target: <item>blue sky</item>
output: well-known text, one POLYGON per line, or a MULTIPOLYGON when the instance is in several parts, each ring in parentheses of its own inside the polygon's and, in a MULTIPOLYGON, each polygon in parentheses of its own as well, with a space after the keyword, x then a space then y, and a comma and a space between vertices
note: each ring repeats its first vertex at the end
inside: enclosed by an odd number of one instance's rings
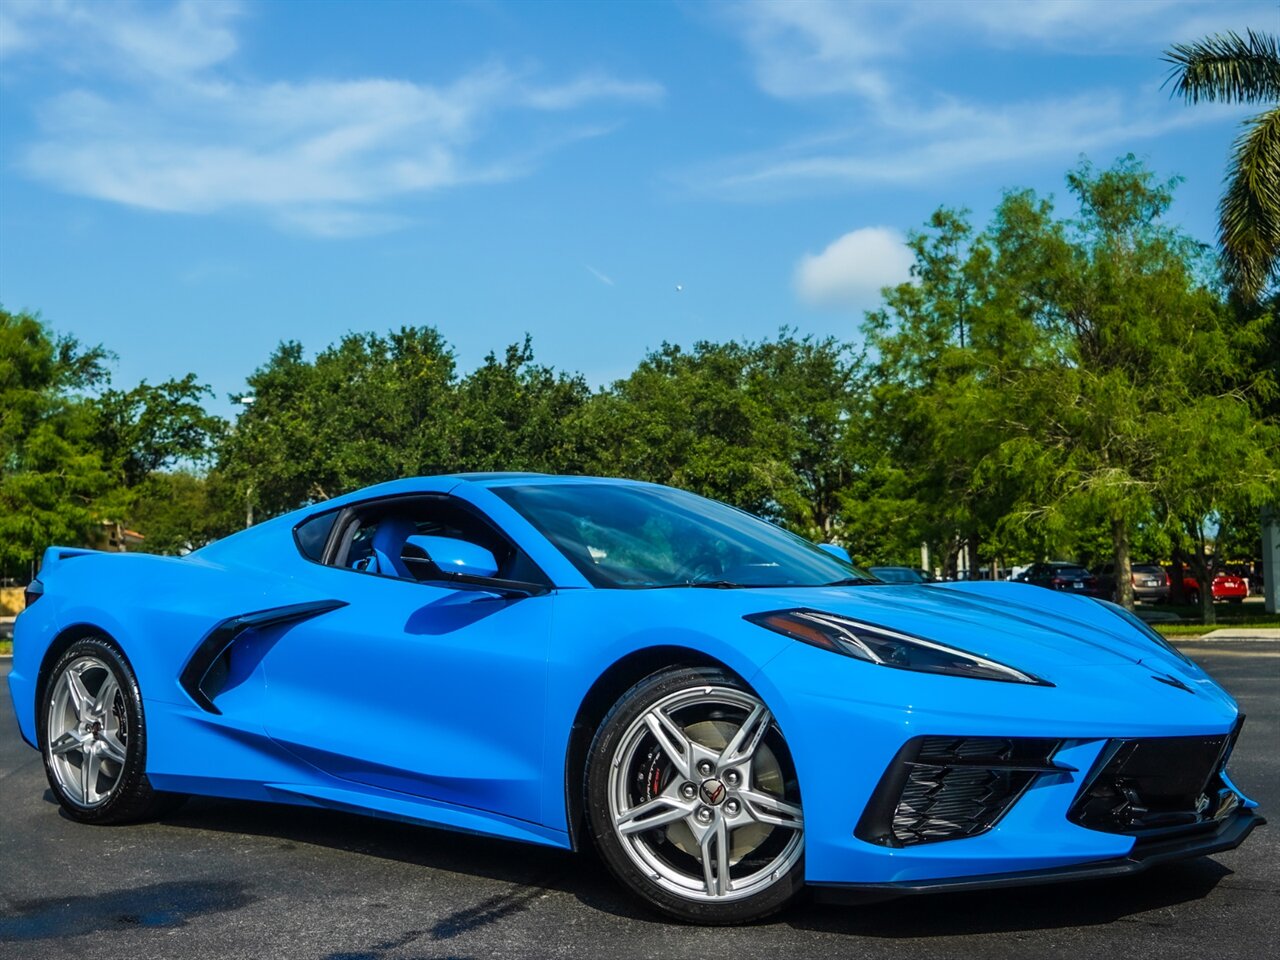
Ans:
POLYGON ((1240 109, 1170 101, 1159 55, 1169 43, 1227 29, 1280 29, 1280 4, 1269 2, 807 3, 188 2, 173 4, 6 0, 0 7, 0 301, 9 309, 38 309, 55 328, 116 351, 118 386, 194 372, 217 391, 219 411, 280 340, 297 339, 314 351, 349 331, 433 323, 456 346, 463 369, 530 332, 539 359, 602 384, 629 371, 647 350, 667 341, 769 336, 781 326, 851 338, 880 286, 906 277, 902 237, 940 204, 970 207, 982 221, 1007 186, 1029 186, 1062 196, 1062 175, 1084 153, 1100 165, 1132 150, 1162 173, 1185 176, 1173 214, 1191 233, 1211 241, 1215 202, 1240 109))

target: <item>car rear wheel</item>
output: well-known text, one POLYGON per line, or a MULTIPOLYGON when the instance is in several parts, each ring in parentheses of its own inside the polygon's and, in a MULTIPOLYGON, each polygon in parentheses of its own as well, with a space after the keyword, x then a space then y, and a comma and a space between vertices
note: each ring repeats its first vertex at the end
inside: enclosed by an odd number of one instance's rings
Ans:
POLYGON ((39 739, 46 772, 52 791, 69 817, 80 822, 105 824, 127 822, 156 816, 174 807, 182 798, 177 795, 154 791, 145 773, 146 737, 142 701, 135 676, 119 649, 106 638, 96 637, 77 641, 60 658, 48 675, 40 710, 39 739))
POLYGON ((733 924, 759 919, 783 908, 802 887, 804 821, 795 769, 783 735, 766 705, 737 679, 720 670, 679 668, 653 675, 632 688, 605 718, 592 745, 587 769, 587 811, 590 829, 603 860, 623 884, 654 908, 678 919, 705 924, 733 924))

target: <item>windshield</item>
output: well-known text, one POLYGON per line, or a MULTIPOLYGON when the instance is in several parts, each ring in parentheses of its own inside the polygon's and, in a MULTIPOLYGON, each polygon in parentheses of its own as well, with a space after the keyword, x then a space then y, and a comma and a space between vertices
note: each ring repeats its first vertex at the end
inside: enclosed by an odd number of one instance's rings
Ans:
POLYGON ((753 586, 817 586, 846 581, 876 583, 875 579, 796 535, 735 508, 672 488, 603 482, 513 485, 490 488, 541 532, 595 587, 753 586))
POLYGON ((870 572, 883 581, 891 583, 909 583, 916 584, 924 582, 924 577, 914 569, 903 567, 878 567, 874 566, 869 568, 870 572))

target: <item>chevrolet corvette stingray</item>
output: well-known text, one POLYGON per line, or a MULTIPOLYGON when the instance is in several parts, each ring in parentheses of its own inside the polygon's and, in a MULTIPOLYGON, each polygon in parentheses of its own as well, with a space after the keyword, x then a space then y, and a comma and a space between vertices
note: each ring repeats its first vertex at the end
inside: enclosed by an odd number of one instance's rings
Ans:
POLYGON ((885 583, 854 567, 840 547, 813 544, 749 513, 675 489, 632 481, 525 474, 472 474, 397 480, 269 520, 180 558, 50 547, 17 623, 10 686, 23 739, 41 751, 53 794, 71 819, 101 825, 157 816, 187 794, 269 801, 349 811, 565 848, 593 845, 620 883, 657 910, 688 922, 742 923, 784 908, 804 887, 829 900, 865 901, 897 895, 1103 877, 1232 848, 1263 820, 1226 771, 1243 719, 1229 694, 1134 616, 1107 601, 1010 582, 885 583))

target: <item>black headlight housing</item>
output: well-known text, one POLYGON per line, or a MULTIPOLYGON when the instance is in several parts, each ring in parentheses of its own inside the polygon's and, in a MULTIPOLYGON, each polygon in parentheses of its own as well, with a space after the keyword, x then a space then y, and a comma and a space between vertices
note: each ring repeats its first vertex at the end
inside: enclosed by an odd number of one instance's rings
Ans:
POLYGON ((746 620, 810 645, 879 666, 950 676, 1048 686, 1052 684, 1033 675, 982 656, 964 651, 930 640, 836 614, 808 608, 796 608, 746 615, 746 620))

